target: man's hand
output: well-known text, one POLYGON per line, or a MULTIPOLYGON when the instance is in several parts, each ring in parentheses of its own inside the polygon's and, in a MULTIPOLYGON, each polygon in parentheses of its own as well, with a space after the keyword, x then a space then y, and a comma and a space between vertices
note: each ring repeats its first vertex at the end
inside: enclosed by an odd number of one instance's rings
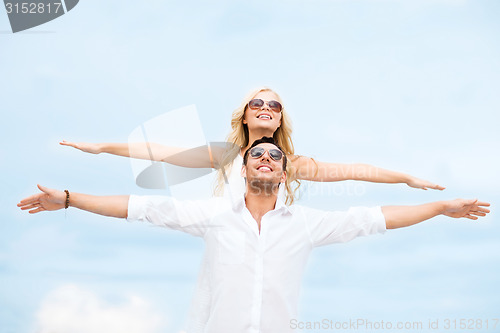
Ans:
MULTIPOLYGON (((71 191, 69 199, 69 205, 76 208, 100 215, 122 218, 127 218, 128 212, 128 203, 129 195, 115 196, 97 196, 72 192, 71 191)), ((38 185, 38 188, 43 192, 31 196, 20 201, 17 206, 24 210, 30 210, 29 213, 33 214, 42 211, 52 211, 61 209, 65 207, 66 199, 66 193, 62 191, 51 189, 38 185)))
POLYGON ((406 227, 426 220, 441 214, 455 218, 465 217, 473 220, 477 220, 479 216, 487 216, 485 215, 491 211, 484 207, 488 207, 491 204, 484 202, 480 202, 476 199, 455 199, 457 200, 440 201, 414 206, 383 206, 382 209, 386 222, 386 229, 392 229, 406 227))
POLYGON ((409 180, 406 182, 408 186, 425 190, 429 189, 427 188, 438 190, 443 190, 446 188, 439 185, 431 183, 431 182, 424 180, 411 176, 410 176, 409 180))
POLYGON ((84 152, 95 154, 98 154, 102 152, 101 149, 100 145, 95 143, 86 143, 82 142, 80 143, 70 142, 63 140, 59 144, 62 145, 69 146, 80 150, 84 152))
POLYGON ((484 207, 488 207, 491 205, 486 202, 480 202, 476 199, 454 199, 456 200, 444 201, 444 209, 442 214, 450 217, 457 218, 465 217, 473 220, 477 220, 479 216, 484 216, 491 211, 484 207))
POLYGON ((17 205, 21 210, 25 210, 32 209, 28 212, 31 214, 37 213, 43 211, 52 211, 61 209, 65 207, 66 196, 65 192, 47 188, 40 185, 37 185, 42 193, 35 194, 20 201, 17 205))

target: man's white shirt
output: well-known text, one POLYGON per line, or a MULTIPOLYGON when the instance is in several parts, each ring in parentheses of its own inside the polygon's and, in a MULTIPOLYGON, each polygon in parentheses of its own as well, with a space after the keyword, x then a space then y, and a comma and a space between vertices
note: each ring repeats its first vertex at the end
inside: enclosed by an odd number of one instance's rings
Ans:
POLYGON ((289 321, 297 316, 297 306, 301 280, 308 256, 314 247, 348 241, 360 236, 386 232, 385 220, 380 208, 353 207, 344 212, 324 211, 296 205, 286 206, 279 196, 274 210, 268 212, 262 217, 260 234, 256 222, 246 207, 243 195, 235 200, 221 198, 199 201, 179 201, 171 197, 155 196, 130 196, 128 208, 128 220, 148 221, 156 225, 182 231, 203 238, 206 244, 199 284, 203 292, 194 301, 194 327, 188 332, 224 333, 228 332, 265 333, 293 332, 289 321))

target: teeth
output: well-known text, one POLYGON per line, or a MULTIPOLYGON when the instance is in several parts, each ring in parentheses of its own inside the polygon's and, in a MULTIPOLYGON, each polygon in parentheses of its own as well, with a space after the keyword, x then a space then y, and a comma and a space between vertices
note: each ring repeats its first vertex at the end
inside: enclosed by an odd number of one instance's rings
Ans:
POLYGON ((268 171, 272 171, 271 170, 269 167, 265 166, 262 166, 257 169, 259 170, 263 170, 264 169, 268 171))
POLYGON ((257 118, 261 119, 271 119, 270 116, 266 115, 262 115, 257 118))

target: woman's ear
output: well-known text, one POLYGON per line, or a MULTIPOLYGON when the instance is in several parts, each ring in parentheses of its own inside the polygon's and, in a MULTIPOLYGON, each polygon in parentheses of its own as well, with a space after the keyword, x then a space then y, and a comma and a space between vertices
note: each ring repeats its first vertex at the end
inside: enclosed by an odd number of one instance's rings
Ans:
POLYGON ((283 171, 283 173, 280 180, 280 183, 284 183, 286 182, 287 174, 286 176, 286 171, 283 171))
POLYGON ((242 165, 242 168, 240 173, 243 178, 246 178, 246 166, 244 165, 242 165))

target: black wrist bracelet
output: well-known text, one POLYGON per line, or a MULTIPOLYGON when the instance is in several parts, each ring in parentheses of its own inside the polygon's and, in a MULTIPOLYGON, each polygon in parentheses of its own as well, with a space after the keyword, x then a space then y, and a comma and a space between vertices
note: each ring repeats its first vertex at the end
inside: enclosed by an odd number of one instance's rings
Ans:
POLYGON ((69 192, 68 190, 64 190, 64 191, 66 194, 65 208, 66 210, 69 206, 69 192))

